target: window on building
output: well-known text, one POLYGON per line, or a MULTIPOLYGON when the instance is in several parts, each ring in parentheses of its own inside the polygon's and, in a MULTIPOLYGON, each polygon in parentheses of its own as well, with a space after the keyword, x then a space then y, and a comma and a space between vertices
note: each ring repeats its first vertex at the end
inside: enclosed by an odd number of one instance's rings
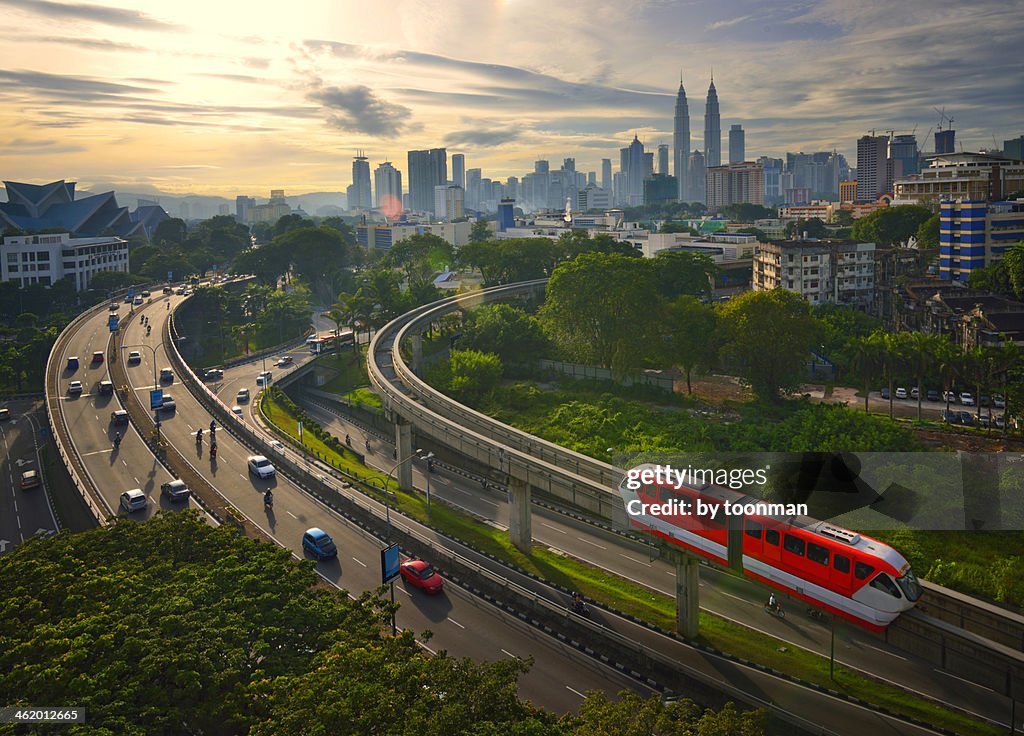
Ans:
POLYGON ((50 256, 49 251, 40 251, 36 253, 37 261, 44 261, 48 262, 50 260, 50 256))

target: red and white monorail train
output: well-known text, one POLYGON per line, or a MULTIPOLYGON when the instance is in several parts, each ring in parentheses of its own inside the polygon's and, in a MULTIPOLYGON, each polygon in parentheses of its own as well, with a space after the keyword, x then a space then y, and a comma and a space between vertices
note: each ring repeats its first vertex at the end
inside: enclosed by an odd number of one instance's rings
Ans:
MULTIPOLYGON (((810 517, 752 514, 742 518, 743 574, 878 633, 920 598, 921 588, 908 562, 899 552, 879 541, 810 517)), ((628 477, 619 487, 631 524, 721 565, 727 566, 727 520, 721 507, 725 504, 758 504, 766 501, 719 486, 694 484, 676 489, 670 485, 643 485, 635 491, 627 487, 628 477), (697 516, 693 513, 651 514, 647 505, 676 501, 676 508, 696 509, 697 500, 720 507, 713 521, 708 515, 697 516)), ((640 465, 634 470, 655 469, 654 465, 640 465)))

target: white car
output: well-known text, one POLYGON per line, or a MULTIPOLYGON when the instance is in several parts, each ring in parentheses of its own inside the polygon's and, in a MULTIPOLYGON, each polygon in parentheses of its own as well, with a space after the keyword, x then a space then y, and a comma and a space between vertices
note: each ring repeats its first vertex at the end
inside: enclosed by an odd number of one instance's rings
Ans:
POLYGON ((140 351, 130 351, 127 358, 127 361, 129 365, 141 363, 142 357, 140 351))
POLYGON ((908 399, 908 394, 906 388, 900 387, 895 390, 895 399, 908 399))
POLYGON ((141 489, 132 489, 122 493, 120 497, 120 508, 127 513, 131 513, 135 511, 145 509, 147 505, 147 498, 141 489))
POLYGON ((83 391, 83 385, 81 381, 76 380, 69 383, 68 389, 68 393, 74 395, 80 395, 83 391))
POLYGON ((280 440, 274 439, 270 439, 269 443, 271 447, 279 452, 284 452, 285 448, 284 444, 280 440))
POLYGON ((168 497, 170 501, 174 502, 181 501, 187 501, 191 494, 191 491, 183 481, 179 479, 175 479, 161 484, 161 494, 168 497))
POLYGON ((264 371, 257 376, 256 381, 257 386, 265 386, 269 385, 272 381, 272 375, 270 371, 264 371))
POLYGON ((237 392, 236 397, 236 401, 240 403, 248 402, 250 398, 250 393, 248 388, 242 388, 237 392))
POLYGON ((243 411, 241 407, 236 405, 231 408, 232 413, 240 419, 244 419, 244 415, 243 411))
POLYGON ((293 358, 290 356, 282 356, 277 360, 276 365, 279 367, 284 367, 290 365, 294 362, 293 358))
POLYGON ((261 455, 255 455, 247 457, 247 464, 250 473, 262 479, 273 478, 276 472, 274 467, 266 457, 261 455))
POLYGON ((975 404, 972 394, 966 392, 960 393, 960 401, 962 405, 967 406, 974 406, 975 404))

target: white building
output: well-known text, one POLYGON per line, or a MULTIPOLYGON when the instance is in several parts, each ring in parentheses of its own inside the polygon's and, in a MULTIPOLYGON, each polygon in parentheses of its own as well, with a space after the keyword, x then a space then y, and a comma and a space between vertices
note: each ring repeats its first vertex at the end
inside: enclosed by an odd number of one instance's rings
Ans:
POLYGON ((874 298, 875 258, 875 244, 846 241, 777 241, 759 245, 754 255, 752 289, 756 291, 764 291, 781 288, 800 294, 812 304, 831 303, 865 307, 870 306, 874 298))
POLYGON ((95 273, 106 271, 128 272, 128 242, 118 237, 71 238, 68 233, 5 237, 0 248, 0 281, 16 281, 21 287, 33 284, 51 285, 61 279, 68 278, 75 284, 76 290, 81 291, 89 288, 90 281, 95 273))
POLYGON ((463 187, 453 184, 438 185, 434 187, 435 205, 435 217, 440 220, 449 222, 464 216, 464 207, 465 193, 463 187))

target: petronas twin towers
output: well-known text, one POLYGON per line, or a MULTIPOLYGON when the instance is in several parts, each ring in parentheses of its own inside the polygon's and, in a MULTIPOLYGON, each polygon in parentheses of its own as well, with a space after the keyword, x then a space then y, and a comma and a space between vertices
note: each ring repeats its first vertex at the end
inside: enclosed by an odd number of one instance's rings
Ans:
POLYGON ((675 160, 674 172, 677 180, 678 194, 679 201, 704 201, 704 167, 721 166, 721 133, 718 95, 712 77, 706 100, 704 123, 704 153, 701 157, 699 151, 690 152, 690 125, 688 105, 684 86, 681 78, 675 108, 673 141, 675 160), (700 171, 690 171, 690 157, 696 158, 699 165, 703 158, 703 165, 700 171))

